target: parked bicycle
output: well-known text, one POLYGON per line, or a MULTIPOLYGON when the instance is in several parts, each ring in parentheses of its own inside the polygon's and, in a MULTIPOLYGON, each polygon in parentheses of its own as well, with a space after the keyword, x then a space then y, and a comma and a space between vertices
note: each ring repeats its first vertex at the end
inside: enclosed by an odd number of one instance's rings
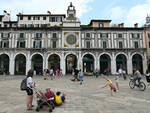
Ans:
POLYGON ((129 85, 131 89, 134 89, 136 85, 136 87, 137 87, 142 91, 143 91, 147 88, 146 87, 145 83, 141 81, 141 79, 140 77, 138 83, 136 83, 136 81, 132 78, 130 78, 129 85))

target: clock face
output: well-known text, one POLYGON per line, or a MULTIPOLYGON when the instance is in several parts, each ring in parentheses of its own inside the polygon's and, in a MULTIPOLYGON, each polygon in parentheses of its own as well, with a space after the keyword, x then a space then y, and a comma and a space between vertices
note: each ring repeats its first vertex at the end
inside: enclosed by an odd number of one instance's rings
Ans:
POLYGON ((75 35, 69 35, 68 37, 67 35, 66 42, 71 45, 76 44, 76 42, 77 40, 75 35))

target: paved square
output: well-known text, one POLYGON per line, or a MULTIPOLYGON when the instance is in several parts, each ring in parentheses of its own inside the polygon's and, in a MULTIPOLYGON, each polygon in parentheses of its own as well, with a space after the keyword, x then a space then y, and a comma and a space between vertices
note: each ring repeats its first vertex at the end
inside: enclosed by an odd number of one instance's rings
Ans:
MULTIPOLYGON (((106 82, 103 78, 99 77, 100 78, 88 77, 84 77, 84 80, 83 85, 80 85, 79 82, 73 82, 69 79, 73 78, 70 76, 66 76, 62 78, 56 78, 53 80, 45 80, 41 77, 38 76, 33 78, 36 83, 37 88, 41 89, 41 90, 45 91, 45 89, 49 87, 54 91, 59 91, 66 92, 67 94, 67 103, 61 106, 54 109, 53 113, 150 113, 150 106, 149 108, 150 102, 150 86, 147 86, 146 91, 140 91, 136 88, 132 90, 128 87, 129 80, 124 81, 121 77, 120 82, 120 91, 114 94, 114 96, 110 96, 110 92, 109 87, 103 89, 99 88, 104 85, 106 82)), ((37 113, 33 110, 34 111, 26 111, 26 92, 22 91, 20 91, 20 83, 23 78, 24 77, 16 76, 12 76, 6 77, 0 76, 0 113, 37 113)), ((34 96, 33 104, 35 105, 34 110, 36 106, 36 97, 34 96)), ((110 78, 114 83, 114 77, 111 76, 110 78)), ((45 113, 49 111, 47 110, 45 111, 40 111, 41 113, 45 113)), ((145 80, 143 81, 147 84, 145 80)))

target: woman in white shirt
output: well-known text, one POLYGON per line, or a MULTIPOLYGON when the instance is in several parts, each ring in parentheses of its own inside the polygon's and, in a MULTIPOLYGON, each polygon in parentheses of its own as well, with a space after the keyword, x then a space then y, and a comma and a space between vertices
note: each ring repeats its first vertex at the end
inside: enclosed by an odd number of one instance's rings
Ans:
POLYGON ((33 97, 33 93, 34 83, 32 77, 33 79, 33 70, 29 70, 28 72, 27 79, 27 90, 26 91, 28 96, 27 99, 27 110, 32 110, 32 105, 33 97))

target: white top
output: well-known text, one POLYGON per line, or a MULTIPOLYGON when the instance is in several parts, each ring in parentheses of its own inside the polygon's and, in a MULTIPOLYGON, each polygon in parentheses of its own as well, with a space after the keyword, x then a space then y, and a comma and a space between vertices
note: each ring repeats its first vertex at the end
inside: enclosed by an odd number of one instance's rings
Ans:
POLYGON ((53 74, 53 69, 51 69, 50 72, 50 74, 53 74))
POLYGON ((120 69, 118 70, 119 74, 122 74, 122 69, 120 69))
POLYGON ((27 87, 31 88, 32 89, 30 86, 30 83, 34 83, 32 77, 28 77, 27 80, 27 87))

